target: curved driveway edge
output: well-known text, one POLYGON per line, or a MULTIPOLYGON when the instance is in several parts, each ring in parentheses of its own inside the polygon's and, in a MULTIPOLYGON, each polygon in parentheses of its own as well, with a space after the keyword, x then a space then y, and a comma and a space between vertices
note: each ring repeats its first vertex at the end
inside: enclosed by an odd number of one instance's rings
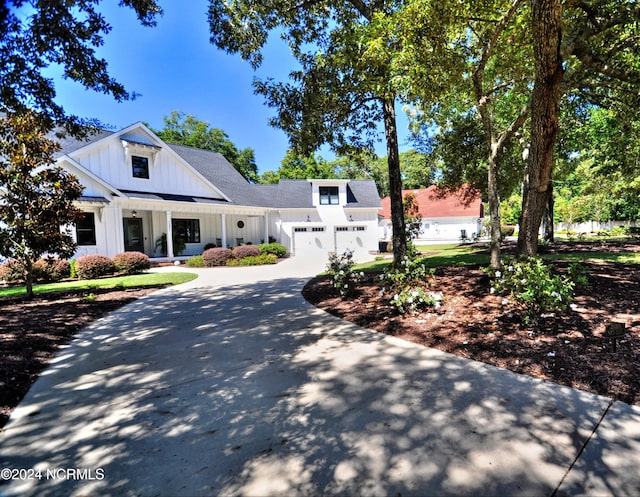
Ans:
POLYGON ((640 489, 640 410, 608 399, 566 388, 385 336, 330 316, 306 303, 299 292, 308 277, 323 268, 317 262, 292 259, 270 268, 233 268, 201 271, 199 280, 146 296, 85 328, 76 340, 58 354, 15 411, 0 438, 0 464, 6 468, 31 470, 36 478, 1 482, 0 494, 7 496, 273 496, 356 495, 360 496, 495 495, 632 495, 640 489))

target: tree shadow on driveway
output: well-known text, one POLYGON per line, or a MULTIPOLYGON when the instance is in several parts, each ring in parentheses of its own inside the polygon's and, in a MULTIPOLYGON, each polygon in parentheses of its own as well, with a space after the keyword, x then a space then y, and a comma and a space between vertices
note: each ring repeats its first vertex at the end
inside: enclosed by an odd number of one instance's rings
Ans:
POLYGON ((4 467, 41 469, 64 468, 95 470, 81 478, 47 478, 3 482, 2 495, 57 495, 170 496, 239 495, 552 495, 610 404, 609 400, 452 356, 354 326, 308 305, 299 293, 305 281, 293 278, 220 288, 170 289, 146 297, 87 327, 71 345, 60 352, 16 410, 0 438, 0 462, 4 467))

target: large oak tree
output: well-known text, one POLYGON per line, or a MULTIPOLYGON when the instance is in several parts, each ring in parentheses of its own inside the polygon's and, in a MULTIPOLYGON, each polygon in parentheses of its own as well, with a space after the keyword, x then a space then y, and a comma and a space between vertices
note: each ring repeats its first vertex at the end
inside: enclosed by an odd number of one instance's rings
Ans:
MULTIPOLYGON (((57 65, 62 69, 64 77, 79 82, 88 89, 111 95, 118 101, 134 98, 135 94, 125 89, 123 85, 109 75, 107 61, 97 55, 96 51, 111 28, 99 10, 100 0, 77 0, 73 1, 53 0, 7 0, 0 3, 0 111, 18 113, 28 109, 35 112, 42 123, 51 129, 56 125, 63 125, 73 134, 82 135, 98 123, 96 120, 70 115, 55 100, 56 94, 54 80, 46 75, 46 69, 57 65)), ((132 8, 143 25, 153 26, 162 11, 155 0, 121 0, 120 5, 132 8)))
POLYGON ((271 123, 289 134, 291 145, 305 155, 328 143, 339 155, 349 155, 357 150, 372 149, 379 135, 378 126, 382 122, 386 142, 392 217, 394 258, 396 262, 402 261, 407 250, 402 202, 402 183, 397 132, 396 105, 407 92, 408 82, 420 73, 422 85, 437 88, 437 84, 424 84, 431 76, 441 84, 446 72, 444 66, 438 71, 417 62, 416 54, 424 56, 428 50, 415 50, 415 39, 419 39, 422 47, 429 45, 434 58, 438 48, 447 46, 447 33, 432 28, 429 24, 413 22, 414 16, 410 9, 446 12, 441 3, 435 8, 426 0, 403 2, 388 0, 316 0, 298 3, 256 0, 219 1, 211 0, 209 11, 212 44, 232 53, 238 53, 256 68, 262 62, 262 50, 272 32, 278 32, 288 44, 300 67, 291 73, 288 83, 269 80, 256 82, 256 92, 265 96, 267 104, 278 111, 271 123))

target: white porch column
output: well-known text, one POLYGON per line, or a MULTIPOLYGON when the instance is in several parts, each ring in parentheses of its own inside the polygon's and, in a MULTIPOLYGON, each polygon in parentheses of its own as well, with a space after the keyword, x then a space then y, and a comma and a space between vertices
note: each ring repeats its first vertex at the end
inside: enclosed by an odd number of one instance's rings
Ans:
POLYGON ((226 231, 226 214, 222 213, 224 214, 221 214, 221 221, 222 231, 221 235, 222 239, 222 247, 227 247, 227 243, 226 238, 227 238, 226 231))
POLYGON ((270 212, 266 211, 264 217, 265 226, 264 227, 264 243, 269 243, 269 213, 270 212))
POLYGON ((172 226, 172 222, 171 211, 166 211, 166 229, 167 251, 167 257, 172 258, 174 257, 173 246, 172 226))

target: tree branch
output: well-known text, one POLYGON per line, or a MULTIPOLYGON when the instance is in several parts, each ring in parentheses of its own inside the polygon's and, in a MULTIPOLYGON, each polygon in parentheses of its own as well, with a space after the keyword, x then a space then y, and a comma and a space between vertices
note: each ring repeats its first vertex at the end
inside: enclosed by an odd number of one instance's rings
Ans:
POLYGON ((530 106, 530 102, 527 102, 521 109, 520 113, 516 119, 512 123, 500 136, 497 142, 497 148, 499 149, 505 146, 508 142, 515 134, 524 124, 529 116, 530 106))
POLYGON ((369 21, 372 21, 373 12, 371 8, 362 0, 348 0, 351 5, 364 17, 369 21))

